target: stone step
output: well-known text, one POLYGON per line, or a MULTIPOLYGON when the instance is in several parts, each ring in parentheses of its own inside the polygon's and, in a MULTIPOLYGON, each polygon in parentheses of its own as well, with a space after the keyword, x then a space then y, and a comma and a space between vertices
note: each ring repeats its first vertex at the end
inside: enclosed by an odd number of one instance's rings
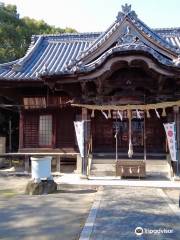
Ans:
MULTIPOLYGON (((116 161, 116 160, 114 157, 113 159, 109 158, 93 158, 92 161, 92 163, 103 164, 108 164, 115 163, 116 161)), ((146 165, 167 165, 167 160, 155 159, 153 160, 146 160, 146 165)), ((137 159, 139 158, 135 159, 136 160, 143 160, 141 159, 137 159)), ((121 159, 124 160, 130 160, 128 159, 121 159)), ((119 160, 121 160, 120 158, 119 160)), ((132 160, 133 162, 133 159, 132 160)))
POLYGON ((95 164, 115 164, 115 161, 117 160, 113 159, 103 159, 95 158, 97 159, 92 159, 92 163, 95 164))
POLYGON ((91 176, 101 177, 108 176, 115 176, 116 175, 116 171, 103 171, 91 170, 91 176))
POLYGON ((167 172, 146 172, 146 176, 152 178, 156 179, 157 178, 171 179, 170 178, 170 174, 167 172))
POLYGON ((155 160, 146 160, 146 165, 157 165, 155 166, 160 165, 162 166, 163 165, 168 165, 168 164, 167 160, 161 160, 157 159, 155 160))
MULTIPOLYGON (((104 159, 115 159, 115 156, 116 158, 115 152, 111 152, 107 153, 99 152, 101 153, 94 153, 92 154, 93 158, 104 159)), ((159 159, 165 160, 166 158, 166 154, 162 153, 147 153, 147 158, 150 159, 154 160, 159 159)), ((133 157, 134 159, 138 159, 138 158, 142 160, 144 159, 144 154, 142 153, 134 153, 133 157)), ((120 159, 124 159, 128 158, 128 156, 127 152, 125 153, 118 153, 118 158, 120 159)))
MULTIPOLYGON (((111 159, 107 158, 106 159, 100 158, 96 158, 92 160, 91 171, 91 176, 115 176, 116 172, 116 163, 115 159, 111 159)), ((160 175, 163 176, 168 176, 170 172, 170 168, 168 163, 167 160, 158 159, 152 160, 148 160, 150 159, 146 160, 146 174, 152 176, 160 175)), ((127 159, 122 159, 125 160, 127 159)), ((128 158, 127 160, 129 160, 128 158)))
POLYGON ((155 172, 161 172, 159 173, 164 172, 169 172, 170 171, 169 168, 163 168, 159 169, 155 168, 146 168, 146 171, 147 173, 152 172, 152 173, 155 172))
POLYGON ((149 172, 156 173, 160 173, 164 172, 168 173, 170 170, 170 168, 168 162, 165 160, 147 160, 146 163, 146 170, 147 174, 149 172))
POLYGON ((108 171, 108 170, 112 171, 110 170, 115 171, 116 165, 114 164, 96 164, 98 163, 94 164, 94 162, 91 167, 91 170, 108 171))

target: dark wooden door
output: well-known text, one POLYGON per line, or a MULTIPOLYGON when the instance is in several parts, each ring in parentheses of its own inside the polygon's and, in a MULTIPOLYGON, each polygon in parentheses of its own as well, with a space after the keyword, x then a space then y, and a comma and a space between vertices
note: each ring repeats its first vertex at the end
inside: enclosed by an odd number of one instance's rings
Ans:
POLYGON ((165 152, 165 138, 166 140, 162 119, 158 119, 157 116, 155 116, 151 115, 151 118, 146 119, 146 140, 147 152, 165 152))
POLYGON ((72 109, 66 108, 62 108, 64 109, 59 110, 56 115, 56 147, 61 148, 74 148, 75 146, 75 140, 74 121, 74 112, 72 109))
MULTIPOLYGON (((98 152, 115 152, 116 138, 115 140, 116 119, 106 119, 101 113, 97 113, 95 117, 92 120, 92 131, 93 147, 93 151, 98 152)), ((146 120, 146 127, 145 131, 146 139, 146 144, 147 152, 152 152, 159 153, 165 151, 165 135, 162 120, 157 118, 157 116, 150 116, 152 117, 146 120)), ((133 153, 144 153, 144 119, 132 119, 132 135, 133 153)), ((118 118, 117 123, 119 129, 118 136, 118 153, 127 153, 129 145, 129 129, 128 118, 121 121, 118 118)))
POLYGON ((106 119, 101 113, 97 113, 95 117, 95 118, 92 119, 92 133, 93 147, 93 151, 104 152, 112 151, 112 150, 114 147, 114 139, 113 132, 112 119, 106 119))

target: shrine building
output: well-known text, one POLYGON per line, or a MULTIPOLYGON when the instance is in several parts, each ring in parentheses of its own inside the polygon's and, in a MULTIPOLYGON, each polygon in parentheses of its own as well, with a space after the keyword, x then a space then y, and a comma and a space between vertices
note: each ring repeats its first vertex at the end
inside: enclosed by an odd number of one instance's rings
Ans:
MULTIPOLYGON (((19 145, 17 152, 23 154, 44 154, 51 155, 58 160, 74 159, 77 172, 90 176, 117 176, 117 162, 124 161, 124 165, 119 164, 118 175, 133 176, 141 172, 141 168, 146 169, 146 161, 165 161, 175 174, 178 166, 171 161, 166 135, 163 124, 171 122, 176 123, 177 150, 179 154, 180 140, 180 117, 179 113, 180 99, 180 28, 165 28, 161 29, 151 28, 143 22, 131 8, 127 3, 118 14, 114 22, 103 32, 78 33, 50 35, 33 35, 31 43, 24 57, 9 63, 0 64, 0 95, 12 102, 12 106, 17 106, 19 113, 19 145), (85 157, 80 156, 74 125, 75 121, 85 121, 85 133, 86 133, 84 146, 85 157), (103 163, 106 169, 102 170, 103 163), (136 174, 132 175, 134 170, 136 174)), ((142 170, 142 176, 146 176, 146 171, 142 170)), ((157 166, 157 172, 162 168, 157 166)))

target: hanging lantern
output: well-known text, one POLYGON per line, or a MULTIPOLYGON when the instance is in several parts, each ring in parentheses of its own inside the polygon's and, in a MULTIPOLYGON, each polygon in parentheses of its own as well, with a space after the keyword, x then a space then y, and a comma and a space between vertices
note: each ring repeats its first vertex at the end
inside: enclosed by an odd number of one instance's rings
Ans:
POLYGON ((91 114, 91 118, 94 118, 95 114, 94 113, 94 109, 93 109, 91 114))
POLYGON ((112 118, 111 117, 111 110, 109 108, 108 113, 108 119, 112 118))
POLYGON ((150 116, 149 109, 146 109, 147 118, 148 118, 152 117, 150 116))
POLYGON ((162 117, 166 117, 167 115, 165 109, 166 108, 163 108, 162 115, 162 117))

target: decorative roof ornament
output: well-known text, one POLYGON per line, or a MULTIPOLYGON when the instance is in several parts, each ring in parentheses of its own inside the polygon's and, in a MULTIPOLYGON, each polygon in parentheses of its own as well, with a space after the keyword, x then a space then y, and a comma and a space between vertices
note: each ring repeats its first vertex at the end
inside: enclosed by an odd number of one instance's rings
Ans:
POLYGON ((173 62, 175 65, 176 66, 180 66, 180 56, 179 54, 178 58, 174 59, 173 62))
POLYGON ((131 12, 131 5, 128 5, 127 3, 123 6, 122 4, 122 12, 126 15, 131 12))
POLYGON ((117 46, 119 45, 123 46, 121 45, 129 45, 129 46, 133 44, 141 44, 141 42, 140 42, 138 37, 134 34, 133 34, 130 26, 128 24, 125 28, 125 31, 123 36, 119 37, 117 42, 117 46))
POLYGON ((118 12, 117 19, 117 21, 122 21, 122 19, 126 16, 130 14, 133 18, 137 18, 137 14, 135 13, 136 12, 131 10, 131 5, 129 5, 126 3, 127 4, 120 6, 122 7, 122 11, 118 12))

